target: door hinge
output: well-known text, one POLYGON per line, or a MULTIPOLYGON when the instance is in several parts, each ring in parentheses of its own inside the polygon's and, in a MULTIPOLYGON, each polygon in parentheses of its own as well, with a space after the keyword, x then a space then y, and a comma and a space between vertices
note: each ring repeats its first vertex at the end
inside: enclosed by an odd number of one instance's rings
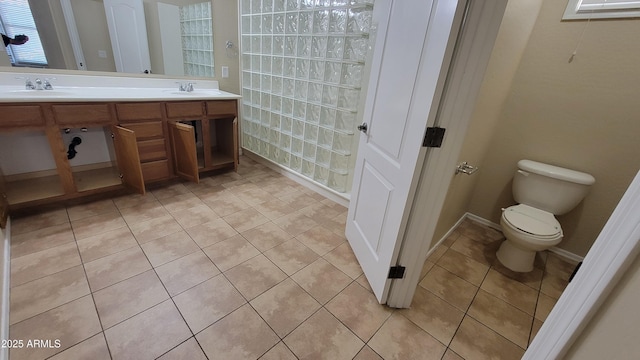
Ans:
POLYGON ((403 266, 392 266, 394 267, 390 267, 390 270, 388 275, 388 279, 399 279, 403 278, 405 271, 405 267, 403 266))
POLYGON ((427 127, 423 142, 423 147, 433 147, 437 148, 441 147, 444 136, 446 129, 438 127, 427 127))

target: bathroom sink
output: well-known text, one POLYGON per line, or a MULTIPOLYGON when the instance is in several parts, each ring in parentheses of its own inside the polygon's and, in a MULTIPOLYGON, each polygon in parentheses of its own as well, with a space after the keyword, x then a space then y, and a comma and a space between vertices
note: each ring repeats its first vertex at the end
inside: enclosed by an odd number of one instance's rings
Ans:
POLYGON ((14 94, 20 96, 30 96, 47 97, 62 96, 66 96, 71 94, 70 92, 57 90, 56 89, 50 90, 29 90, 24 89, 20 90, 13 90, 7 91, 11 94, 14 94))
POLYGON ((172 95, 191 96, 202 96, 221 95, 220 91, 212 89, 205 89, 201 90, 196 90, 189 92, 185 91, 181 91, 173 90, 167 92, 172 95))

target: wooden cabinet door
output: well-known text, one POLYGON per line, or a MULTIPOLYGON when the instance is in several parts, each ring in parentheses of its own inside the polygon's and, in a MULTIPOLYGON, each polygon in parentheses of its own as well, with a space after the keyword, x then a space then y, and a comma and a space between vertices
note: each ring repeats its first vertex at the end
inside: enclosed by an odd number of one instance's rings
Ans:
POLYGON ((180 177, 193 182, 199 183, 198 167, 195 138, 195 131, 193 126, 188 125, 181 123, 171 123, 169 126, 169 130, 172 138, 173 150, 176 174, 180 177))
POLYGON ((118 165, 124 185, 141 194, 145 194, 145 189, 135 132, 131 130, 118 126, 113 125, 112 129, 114 136, 114 147, 118 165))

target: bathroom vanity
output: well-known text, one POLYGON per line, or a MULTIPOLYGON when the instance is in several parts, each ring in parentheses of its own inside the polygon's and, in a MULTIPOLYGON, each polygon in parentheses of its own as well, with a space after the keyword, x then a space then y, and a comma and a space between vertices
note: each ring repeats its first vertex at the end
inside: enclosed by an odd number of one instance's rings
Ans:
MULTIPOLYGON (((85 197, 126 188, 144 195, 145 185, 178 177, 198 183, 200 172, 225 169, 236 170, 238 165, 238 100, 240 96, 218 90, 217 83, 189 92, 179 91, 172 81, 156 79, 141 79, 99 77, 98 81, 108 85, 98 87, 76 86, 58 86, 51 90, 23 90, 18 87, 0 86, 0 137, 0 171, 5 171, 0 176, 0 218, 5 220, 7 211, 85 197)), ((60 82, 73 82, 63 78, 60 82)))

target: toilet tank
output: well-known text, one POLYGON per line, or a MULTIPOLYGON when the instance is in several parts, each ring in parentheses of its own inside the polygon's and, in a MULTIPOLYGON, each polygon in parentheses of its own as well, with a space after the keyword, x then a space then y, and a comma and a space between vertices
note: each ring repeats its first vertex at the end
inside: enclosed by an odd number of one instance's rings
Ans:
POLYGON ((519 160, 518 169, 513 180, 513 192, 514 198, 518 203, 528 205, 551 213, 555 215, 561 215, 568 212, 578 205, 587 194, 590 187, 595 181, 594 177, 589 174, 529 160, 519 160))

